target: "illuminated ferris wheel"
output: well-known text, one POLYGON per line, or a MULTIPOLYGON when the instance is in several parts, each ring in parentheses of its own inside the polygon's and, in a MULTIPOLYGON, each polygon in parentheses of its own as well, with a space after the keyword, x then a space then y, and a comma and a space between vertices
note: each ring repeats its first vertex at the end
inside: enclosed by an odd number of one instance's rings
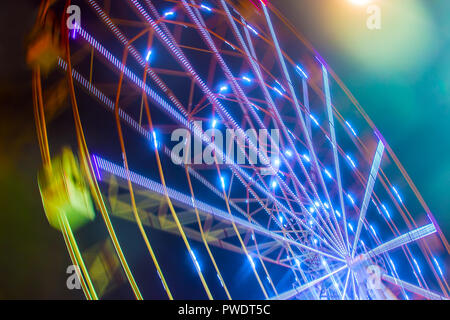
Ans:
POLYGON ((137 0, 115 1, 87 0, 83 1, 43 1, 28 59, 34 67, 33 78, 35 118, 44 167, 39 176, 39 184, 47 217, 52 225, 62 231, 72 262, 79 267, 79 279, 86 298, 117 297, 187 299, 447 299, 449 290, 444 267, 448 261, 449 245, 426 204, 393 152, 357 101, 321 57, 272 4, 266 1, 195 0, 165 1, 137 0), (69 30, 71 13, 81 13, 80 19, 69 30), (230 145, 227 139, 229 131, 240 137, 230 145), (185 140, 173 139, 175 132, 184 132, 185 140), (68 144, 78 153, 78 158, 67 148, 60 149, 68 144), (180 143, 182 152, 173 152, 180 143))

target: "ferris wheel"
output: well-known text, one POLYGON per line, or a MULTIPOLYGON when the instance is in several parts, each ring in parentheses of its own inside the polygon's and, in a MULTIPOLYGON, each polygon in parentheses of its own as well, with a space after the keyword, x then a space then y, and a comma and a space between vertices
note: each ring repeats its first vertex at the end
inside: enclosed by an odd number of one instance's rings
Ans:
POLYGON ((44 166, 38 178, 45 211, 50 224, 61 231, 87 299, 118 297, 187 299, 448 299, 449 288, 445 268, 450 248, 432 213, 390 147, 361 106, 324 60, 269 1, 191 0, 128 0, 124 1, 88 0, 84 1, 43 1, 28 58, 33 67, 33 87, 35 118, 44 166), (82 17, 70 26, 67 21, 75 11, 82 17))

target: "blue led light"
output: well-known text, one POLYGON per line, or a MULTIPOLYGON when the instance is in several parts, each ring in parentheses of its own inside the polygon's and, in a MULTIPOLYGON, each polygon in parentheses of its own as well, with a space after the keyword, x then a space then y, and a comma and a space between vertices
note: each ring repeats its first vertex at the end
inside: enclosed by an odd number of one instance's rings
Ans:
POLYGON ((356 162, 348 155, 346 155, 347 160, 348 160, 353 168, 356 168, 356 162))
POLYGON ((232 45, 227 41, 225 41, 226 44, 234 50, 236 50, 234 46, 232 45))
POLYGON ((283 93, 276 87, 274 87, 274 90, 281 96, 283 96, 283 93))
POLYGON ((444 277, 443 272, 438 262, 434 256, 433 259, 433 260, 436 266, 436 267, 438 270, 441 276, 444 277))
POLYGON ((372 225, 370 225, 370 229, 375 237, 377 236, 377 234, 375 230, 372 225))
POLYGON ((255 35, 258 35, 258 33, 253 27, 248 24, 247 23, 247 28, 251 30, 255 35))
POLYGON ((155 149, 158 149, 159 145, 158 138, 157 140, 157 135, 156 131, 153 131, 152 134, 153 145, 155 149))
POLYGON ((318 126, 319 126, 319 123, 315 117, 311 114, 309 115, 312 121, 318 126))
POLYGON ((277 159, 274 159, 273 164, 274 162, 274 166, 279 167, 281 163, 279 158, 275 158, 277 159))
POLYGON ((357 136, 357 134, 353 127, 352 126, 347 120, 346 122, 345 122, 347 126, 351 131, 354 136, 357 136))
POLYGON ((217 274, 217 278, 218 278, 220 282, 222 287, 224 287, 224 284, 220 276, 218 275, 220 274, 217 274))
POLYGON ((211 7, 207 6, 208 5, 201 4, 201 6, 200 7, 205 10, 209 12, 213 12, 212 11, 211 7))
POLYGON ((350 223, 348 223, 348 228, 353 232, 354 231, 353 228, 352 224, 350 223))
POLYGON ((390 214, 387 208, 383 203, 381 206, 386 215, 390 220, 391 218, 390 214))
POLYGON ((147 53, 146 58, 145 58, 147 62, 148 62, 152 54, 152 50, 149 50, 147 53))
POLYGON ((392 186, 392 190, 393 190, 397 198, 400 202, 401 203, 403 203, 402 197, 400 195, 396 187, 394 186, 392 186))
POLYGON ((76 23, 75 24, 73 29, 72 38, 72 39, 76 39, 76 34, 78 27, 76 23))
POLYGON ((255 268, 255 264, 251 256, 249 255, 247 255, 248 259, 251 264, 253 268, 255 268))
POLYGON ((297 72, 303 77, 306 79, 308 79, 308 76, 304 70, 298 65, 296 67, 297 72))
POLYGON ((276 84, 281 88, 283 92, 287 92, 286 91, 279 81, 275 80, 276 84))
POLYGON ((355 204, 355 202, 353 198, 350 194, 347 194, 347 197, 352 204, 355 204))
POLYGON ((170 16, 170 18, 175 16, 175 12, 171 10, 164 12, 164 14, 163 14, 165 18, 169 18, 170 16))
POLYGON ((243 80, 247 82, 247 83, 251 83, 252 81, 252 79, 248 76, 243 76, 242 79, 243 80))
POLYGON ((421 270, 416 260, 415 259, 414 257, 413 260, 413 261, 419 273, 421 274, 421 270))
POLYGON ((389 261, 393 270, 395 271, 393 272, 396 272, 396 268, 395 265, 391 259, 389 259, 389 261))
POLYGON ((167 289, 163 281, 162 282, 162 278, 158 270, 157 271, 158 277, 159 277, 162 284, 165 290, 167 290, 167 289))
POLYGON ((190 253, 194 261, 196 267, 199 272, 201 272, 201 269, 196 257, 193 251, 191 250, 190 249, 190 253))

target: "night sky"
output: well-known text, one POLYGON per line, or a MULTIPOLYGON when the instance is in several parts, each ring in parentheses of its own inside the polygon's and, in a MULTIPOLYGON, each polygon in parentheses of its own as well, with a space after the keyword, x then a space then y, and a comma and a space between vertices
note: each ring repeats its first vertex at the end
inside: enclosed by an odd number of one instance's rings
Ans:
MULTIPOLYGON (((370 31, 365 28, 366 8, 352 6, 345 0, 276 0, 272 1, 311 42, 353 93, 388 141, 430 207, 447 237, 450 229, 450 198, 447 193, 450 186, 450 84, 450 2, 442 0, 423 1, 405 0, 382 1, 382 30, 370 31)), ((36 177, 41 161, 35 133, 32 107, 31 76, 25 62, 25 50, 26 36, 34 21, 37 1, 3 1, 0 13, 2 45, 0 49, 0 102, 1 106, 0 145, 0 172, 2 209, 0 224, 1 273, 0 282, 0 298, 81 298, 81 292, 67 290, 65 269, 70 263, 61 235, 48 225, 40 200, 36 177)))

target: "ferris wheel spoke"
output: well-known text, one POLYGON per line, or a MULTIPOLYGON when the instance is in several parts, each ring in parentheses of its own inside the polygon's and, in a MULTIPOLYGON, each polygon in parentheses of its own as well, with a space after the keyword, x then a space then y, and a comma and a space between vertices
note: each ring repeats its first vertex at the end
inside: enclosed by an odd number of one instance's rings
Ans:
MULTIPOLYGON (((307 78, 304 75, 302 78, 302 88, 304 100, 303 104, 304 104, 306 111, 309 114, 311 114, 309 98, 309 94, 307 78)), ((306 121, 306 125, 309 135, 312 136, 311 122, 311 118, 309 117, 308 117, 304 120, 306 121)))
MULTIPOLYGON (((308 132, 299 104, 298 100, 293 87, 291 79, 289 75, 283 55, 282 55, 278 40, 265 4, 261 2, 266 19, 278 57, 284 76, 288 84, 288 86, 293 102, 296 111, 299 119, 302 131, 305 137, 308 148, 312 157, 314 166, 318 174, 321 185, 329 200, 329 197, 317 159, 311 138, 308 132)), ((312 182, 304 166, 302 160, 296 155, 304 172, 307 177, 308 183, 310 186, 325 215, 329 219, 329 215, 320 198, 318 195, 316 188, 312 182)), ((340 233, 340 243, 343 249, 345 248, 344 241, 340 233)), ((331 229, 334 229, 333 224, 329 220, 331 229)), ((336 237, 339 237, 339 233, 334 230, 336 237)))
MULTIPOLYGON (((258 79, 258 83, 263 92, 266 99, 269 105, 274 111, 275 116, 279 123, 285 135, 293 150, 295 150, 293 143, 288 134, 288 130, 285 126, 283 121, 280 116, 272 98, 267 89, 264 83, 259 65, 255 62, 257 60, 249 33, 247 29, 244 29, 248 42, 249 50, 243 39, 233 19, 230 14, 228 7, 223 0, 221 2, 226 14, 227 14, 228 20, 241 44, 241 45, 245 52, 248 60, 255 74, 258 79), (251 52, 250 55, 249 48, 251 52)), ((285 162, 288 169, 294 180, 308 199, 311 204, 312 202, 303 186, 299 181, 283 154, 281 154, 281 159, 285 162)), ((336 247, 340 247, 336 238, 334 238, 335 234, 329 229, 326 223, 322 221, 327 229, 334 239, 329 239, 331 242, 336 244, 336 247)), ((315 221, 315 219, 306 208, 302 207, 302 210, 315 221)), ((298 155, 296 151, 294 152, 298 160, 298 155)), ((284 182, 280 183, 284 186, 284 182)), ((318 219, 322 219, 320 215, 318 219)), ((297 196, 293 195, 294 199, 297 196)), ((298 202, 302 204, 302 201, 298 202)))
MULTIPOLYGON (((306 230, 310 231, 312 235, 316 236, 319 240, 326 244, 331 250, 336 252, 340 257, 342 254, 321 237, 321 235, 316 232, 306 223, 297 217, 294 213, 294 211, 289 201, 288 204, 290 210, 282 206, 279 202, 274 202, 278 205, 282 207, 283 211, 288 213, 299 225, 303 226, 306 230)), ((272 212, 267 206, 267 205, 263 203, 252 187, 246 186, 247 189, 257 201, 266 212, 272 217, 275 222, 282 230, 284 233, 284 228, 282 224, 281 224, 279 220, 273 217, 272 212)), ((255 183, 255 185, 259 190, 263 192, 272 200, 273 198, 271 193, 267 193, 267 189, 262 188, 259 184, 255 183)), ((240 174, 243 172, 237 172, 234 167, 232 169, 234 174, 236 175, 243 185, 246 185, 240 174)), ((332 241, 326 233, 321 233, 326 237, 332 242, 332 241)), ((289 233, 286 236, 291 239, 292 239, 289 233)))
POLYGON ((346 293, 347 291, 349 280, 351 272, 350 268, 347 272, 347 274, 344 287, 341 297, 341 300, 344 300, 347 295, 346 293))
MULTIPOLYGON (((345 238, 347 252, 349 252, 350 248, 348 236, 348 232, 345 207, 343 199, 343 193, 341 177, 341 172, 339 162, 337 147, 337 142, 335 130, 334 118, 331 103, 331 98, 329 82, 328 73, 326 67, 322 64, 322 71, 324 87, 326 102, 326 106, 330 131, 332 148, 335 167, 336 177, 338 189, 340 208, 342 212, 343 219, 343 223, 345 238)), ((333 218, 339 232, 341 230, 338 224, 336 217, 335 211, 333 208, 331 201, 330 202, 331 210, 333 218)))
POLYGON ((433 223, 429 224, 411 231, 404 234, 387 242, 386 242, 364 254, 363 259, 368 259, 384 253, 395 249, 410 243, 424 238, 436 232, 436 229, 433 223))
POLYGON ((356 231, 355 233, 351 256, 354 257, 357 248, 360 235, 365 218, 367 210, 372 194, 373 189, 381 162, 383 156, 384 148, 384 143, 380 140, 377 147, 373 160, 372 165, 367 183, 362 205, 360 211, 359 218, 356 231))
MULTIPOLYGON (((335 290, 337 291, 338 296, 340 296, 342 295, 341 291, 341 287, 343 287, 339 277, 336 277, 335 275, 331 275, 331 280, 335 290)), ((324 266, 326 273, 330 273, 331 271, 329 265, 325 259, 325 258, 322 257, 322 265, 324 266)))
POLYGON ((399 279, 388 275, 384 273, 381 277, 381 279, 407 290, 408 291, 414 293, 431 300, 447 300, 449 299, 442 295, 420 287, 399 279))
MULTIPOLYGON (((238 126, 236 122, 226 110, 215 96, 197 74, 177 45, 174 41, 169 31, 165 27, 165 33, 156 25, 154 21, 137 1, 133 0, 130 0, 131 3, 148 23, 150 23, 162 42, 166 44, 170 52, 177 58, 188 73, 191 74, 213 105, 217 106, 222 115, 227 122, 232 124, 238 131, 243 133, 243 130, 238 126)), ((246 134, 244 132, 244 138, 248 141, 250 149, 256 150, 257 154, 262 154, 255 147, 253 143, 249 140, 246 134)), ((278 200, 274 198, 270 191, 266 191, 266 192, 272 200, 278 202, 278 200)), ((151 1, 147 1, 147 5, 151 5, 151 1)), ((269 164, 270 169, 273 170, 275 169, 269 164)), ((160 24, 163 29, 165 24, 160 24)), ((239 170, 242 172, 242 168, 236 168, 239 170)), ((295 196, 292 191, 290 193, 295 196)))
POLYGON ((276 296, 271 298, 271 300, 286 300, 291 298, 301 293, 306 290, 311 288, 334 275, 347 268, 347 265, 345 265, 321 277, 304 284, 297 288, 287 291, 276 296))
MULTIPOLYGON (((324 243, 334 251, 343 257, 344 252, 340 249, 339 245, 336 240, 333 236, 332 232, 331 232, 328 227, 326 232, 309 210, 304 207, 303 203, 299 202, 301 209, 306 213, 310 220, 310 226, 302 220, 298 220, 299 224, 305 228, 318 238, 323 243, 324 243), (315 225, 321 233, 322 237, 313 230, 312 225, 315 225), (328 241, 324 240, 323 237, 325 237, 328 241), (333 246, 329 245, 333 243, 333 246)), ((318 217, 325 227, 326 228, 326 224, 319 214, 318 217)), ((289 201, 288 205, 292 211, 293 210, 289 201)))
POLYGON ((353 295, 355 300, 360 300, 357 290, 357 286, 356 285, 357 281, 356 280, 356 276, 354 272, 352 271, 351 270, 352 283, 353 295))

